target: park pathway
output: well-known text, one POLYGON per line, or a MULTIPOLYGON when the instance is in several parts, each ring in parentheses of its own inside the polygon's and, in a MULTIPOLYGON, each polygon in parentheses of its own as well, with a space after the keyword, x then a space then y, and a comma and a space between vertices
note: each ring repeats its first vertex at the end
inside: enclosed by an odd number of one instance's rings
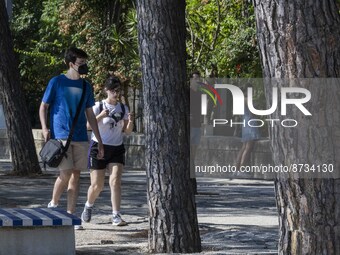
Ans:
MULTIPOLYGON (((208 178, 199 177, 198 182, 198 195, 196 196, 199 224, 203 250, 201 254, 277 254, 278 222, 274 196, 273 181, 236 179, 208 178)), ((145 171, 128 169, 123 173, 122 210, 124 218, 130 225, 123 227, 115 227, 110 224, 110 193, 107 185, 97 201, 92 222, 84 224, 85 230, 76 231, 76 245, 77 255, 134 254, 147 254, 147 231, 148 227, 147 216, 146 179, 145 171)), ((52 171, 45 172, 43 176, 32 178, 15 177, 6 175, 8 167, 3 163, 0 172, 0 207, 20 207, 24 208, 39 207, 46 207, 50 198, 56 172, 52 171)), ((89 183, 88 173, 81 173, 81 188, 77 208, 77 214, 80 215, 83 205, 86 200, 86 194, 89 183)), ((61 198, 60 207, 65 208, 66 201, 65 195, 61 198)))

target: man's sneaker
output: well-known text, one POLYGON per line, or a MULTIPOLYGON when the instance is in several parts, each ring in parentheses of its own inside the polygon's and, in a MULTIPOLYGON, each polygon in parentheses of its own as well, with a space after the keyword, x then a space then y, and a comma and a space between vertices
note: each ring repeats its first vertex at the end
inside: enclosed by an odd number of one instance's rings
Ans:
POLYGON ((113 214, 112 217, 112 225, 119 226, 124 226, 128 224, 122 219, 120 214, 113 214))
POLYGON ((56 208, 59 206, 57 205, 52 205, 52 202, 49 202, 47 208, 56 208))
POLYGON ((90 222, 91 221, 92 211, 93 207, 89 207, 85 205, 84 209, 81 215, 81 217, 82 221, 86 222, 90 222))
POLYGON ((74 230, 84 230, 84 227, 81 225, 74 225, 74 230))

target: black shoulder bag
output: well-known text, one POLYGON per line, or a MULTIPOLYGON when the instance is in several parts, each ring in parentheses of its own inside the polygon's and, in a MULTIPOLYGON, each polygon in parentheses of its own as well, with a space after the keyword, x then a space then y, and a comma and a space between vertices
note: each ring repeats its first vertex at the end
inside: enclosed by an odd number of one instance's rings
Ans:
POLYGON ((42 148, 39 154, 43 163, 44 167, 45 170, 47 165, 50 167, 54 168, 58 167, 66 153, 71 142, 75 126, 76 126, 80 112, 81 107, 85 97, 86 85, 85 80, 83 80, 83 89, 81 98, 79 103, 77 107, 76 115, 75 115, 69 135, 66 143, 64 147, 61 140, 53 139, 49 139, 42 148))

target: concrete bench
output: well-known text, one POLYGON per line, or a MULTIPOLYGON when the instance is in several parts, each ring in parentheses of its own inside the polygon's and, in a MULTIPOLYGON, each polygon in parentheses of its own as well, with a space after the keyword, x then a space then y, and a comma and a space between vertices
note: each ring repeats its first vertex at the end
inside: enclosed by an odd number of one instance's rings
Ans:
POLYGON ((77 217, 66 212, 60 209, 41 208, 23 209, 16 208, 2 209, 0 207, 0 255, 16 255, 20 254, 31 255, 58 255, 62 254, 64 255, 75 254, 75 242, 74 225, 81 225, 81 220, 77 217))

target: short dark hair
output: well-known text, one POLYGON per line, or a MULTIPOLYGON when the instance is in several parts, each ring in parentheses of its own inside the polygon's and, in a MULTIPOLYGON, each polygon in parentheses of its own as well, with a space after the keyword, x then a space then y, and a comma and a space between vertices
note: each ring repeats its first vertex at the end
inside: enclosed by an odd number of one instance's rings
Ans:
POLYGON ((108 90, 112 90, 122 85, 121 84, 121 83, 118 77, 114 76, 111 76, 107 78, 105 82, 105 88, 108 90))
POLYGON ((88 57, 88 56, 85 51, 82 50, 75 47, 71 47, 67 49, 66 49, 64 57, 65 57, 65 62, 68 67, 70 62, 75 63, 77 58, 83 58, 87 59, 88 57))

